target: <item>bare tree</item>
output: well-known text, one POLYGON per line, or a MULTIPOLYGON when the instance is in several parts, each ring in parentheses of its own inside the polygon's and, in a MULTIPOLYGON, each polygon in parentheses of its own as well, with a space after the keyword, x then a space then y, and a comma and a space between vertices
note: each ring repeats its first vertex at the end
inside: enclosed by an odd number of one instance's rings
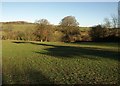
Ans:
POLYGON ((118 3, 118 28, 120 28, 120 0, 118 3))
POLYGON ((118 17, 115 15, 111 15, 112 20, 112 24, 113 28, 117 28, 118 24, 118 17))
POLYGON ((102 25, 106 28, 110 28, 111 27, 111 23, 109 18, 104 18, 104 25, 102 25))

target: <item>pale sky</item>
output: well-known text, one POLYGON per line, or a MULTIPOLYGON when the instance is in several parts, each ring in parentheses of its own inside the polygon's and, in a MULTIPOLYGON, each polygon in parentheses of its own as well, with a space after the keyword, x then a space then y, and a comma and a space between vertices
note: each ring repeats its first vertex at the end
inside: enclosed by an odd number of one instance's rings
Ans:
POLYGON ((44 18, 46 19, 52 24, 58 25, 62 18, 64 18, 66 16, 75 16, 81 27, 82 26, 91 26, 103 23, 104 18, 108 17, 109 19, 112 14, 118 15, 117 14, 118 7, 118 3, 116 2, 3 2, 2 5, 2 20, 0 20, 1 21, 23 21, 34 22, 35 20, 44 18))

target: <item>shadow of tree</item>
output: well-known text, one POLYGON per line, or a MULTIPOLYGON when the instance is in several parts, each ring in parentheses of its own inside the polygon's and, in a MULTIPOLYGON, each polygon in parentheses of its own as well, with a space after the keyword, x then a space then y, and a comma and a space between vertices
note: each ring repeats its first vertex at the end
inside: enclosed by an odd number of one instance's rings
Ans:
MULTIPOLYGON (((3 77, 2 82, 3 85, 8 85, 12 84, 19 85, 27 85, 28 83, 28 85, 32 84, 36 86, 37 85, 51 84, 55 84, 51 81, 50 80, 50 79, 43 74, 41 73, 43 72, 34 69, 26 68, 29 70, 24 70, 24 68, 22 72, 18 67, 17 69, 16 67, 10 71, 12 72, 8 74, 10 75, 9 76, 4 74, 3 72, 3 76, 1 77, 3 77), (10 79, 9 81, 7 80, 10 79)), ((26 67, 28 67, 27 65, 26 67)))
POLYGON ((28 71, 27 76, 27 77, 29 84, 53 84, 53 82, 51 82, 49 78, 44 75, 43 75, 41 71, 38 71, 34 69, 35 70, 32 70, 28 71))
MULTIPOLYGON (((65 58, 71 58, 79 56, 86 58, 93 59, 97 59, 101 57, 104 58, 108 58, 116 60, 119 60, 120 62, 119 54, 120 53, 116 51, 112 51, 100 48, 86 47, 69 46, 61 46, 57 45, 47 44, 32 42, 26 42, 24 43, 28 43, 36 45, 48 46, 52 46, 51 48, 43 49, 47 51, 48 52, 35 51, 33 52, 40 54, 44 54, 56 57, 65 58)), ((15 41, 14 43, 16 43, 15 41)))
MULTIPOLYGON (((68 46, 58 46, 54 45, 44 44, 38 43, 40 44, 37 43, 36 45, 51 46, 53 47, 45 49, 43 49, 47 51, 48 52, 35 51, 35 53, 42 54, 44 54, 57 57, 66 58, 71 58, 79 56, 86 58, 93 59, 97 59, 101 57, 104 58, 108 58, 116 60, 120 60, 119 57, 119 53, 117 51, 113 51, 97 48, 86 47, 82 47, 68 46)), ((31 43, 34 44, 36 43, 31 43)))
POLYGON ((28 42, 17 41, 12 41, 12 43, 20 44, 25 43, 30 43, 28 42))
MULTIPOLYGON (((107 58, 115 60, 119 60, 120 61, 119 57, 119 53, 115 51, 112 51, 99 48, 85 47, 69 46, 62 46, 58 45, 46 44, 40 43, 30 42, 26 42, 24 43, 29 43, 34 45, 43 46, 52 46, 48 48, 43 49, 47 51, 48 52, 35 51, 33 52, 39 54, 43 54, 51 56, 55 56, 56 57, 65 59, 66 58, 82 57, 85 58, 92 59, 96 60, 100 58, 107 58), (97 57, 99 58, 96 58, 97 57)), ((17 83, 23 82, 23 84, 35 84, 33 85, 38 84, 36 85, 43 84, 54 84, 54 82, 50 81, 50 79, 44 75, 41 71, 34 69, 35 68, 31 69, 27 68, 29 70, 25 70, 24 76, 21 76, 21 73, 19 69, 15 68, 14 67, 14 71, 13 69, 12 72, 11 76, 13 81, 17 83), (18 77, 25 77, 23 81, 21 81, 22 79, 18 77)), ((3 75, 3 85, 6 84, 6 77, 5 79, 3 75)), ((19 42, 12 42, 15 43, 21 43, 19 42)), ((20 42, 23 43, 25 42, 20 42)), ((28 67, 27 65, 26 67, 28 67)))

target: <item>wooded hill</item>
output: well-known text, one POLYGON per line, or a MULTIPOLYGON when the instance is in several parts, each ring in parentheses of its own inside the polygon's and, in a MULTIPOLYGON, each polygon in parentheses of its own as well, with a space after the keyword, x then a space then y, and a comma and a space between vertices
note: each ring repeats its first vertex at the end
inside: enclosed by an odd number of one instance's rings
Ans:
POLYGON ((51 42, 70 42, 87 41, 110 41, 117 42, 120 38, 119 32, 120 30, 119 28, 108 27, 109 25, 107 24, 106 26, 98 25, 91 27, 80 27, 78 22, 77 21, 74 16, 66 16, 68 17, 64 17, 59 24, 60 25, 54 25, 50 24, 48 20, 46 19, 37 20, 35 23, 31 23, 24 21, 5 22, 2 22, 1 27, 2 30, 1 30, 3 34, 2 34, 1 38, 5 40, 7 39, 12 40, 18 40, 35 41, 39 41, 44 42, 42 41, 51 42))

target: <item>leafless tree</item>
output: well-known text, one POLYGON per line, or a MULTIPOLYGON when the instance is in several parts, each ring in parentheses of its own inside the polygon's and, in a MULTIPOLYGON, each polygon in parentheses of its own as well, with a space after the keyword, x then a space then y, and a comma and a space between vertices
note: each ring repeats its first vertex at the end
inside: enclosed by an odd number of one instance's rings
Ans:
POLYGON ((112 24, 113 28, 117 28, 118 26, 118 17, 116 15, 112 14, 111 16, 112 20, 112 24))
POLYGON ((109 18, 105 18, 104 21, 104 25, 102 25, 106 28, 110 28, 111 26, 111 22, 109 18))

